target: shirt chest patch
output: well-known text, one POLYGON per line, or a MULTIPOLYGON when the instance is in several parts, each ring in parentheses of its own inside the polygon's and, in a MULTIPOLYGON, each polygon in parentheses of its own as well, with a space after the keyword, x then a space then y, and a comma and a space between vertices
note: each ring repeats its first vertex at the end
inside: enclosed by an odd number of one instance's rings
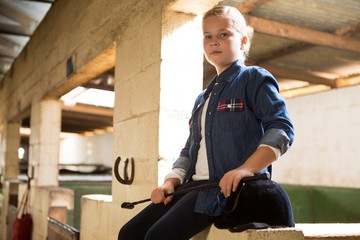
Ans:
POLYGON ((244 107, 244 100, 242 99, 230 99, 226 100, 223 100, 218 103, 217 110, 219 112, 239 112, 243 111, 244 107))

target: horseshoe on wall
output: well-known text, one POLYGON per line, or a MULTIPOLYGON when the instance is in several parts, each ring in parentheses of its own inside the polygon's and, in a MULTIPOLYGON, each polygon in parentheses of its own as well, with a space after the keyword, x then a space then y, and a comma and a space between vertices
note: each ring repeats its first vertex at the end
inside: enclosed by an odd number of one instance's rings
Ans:
POLYGON ((135 167, 133 158, 130 159, 131 167, 131 176, 129 177, 128 169, 129 167, 129 158, 126 158, 124 165, 124 169, 123 172, 124 178, 121 177, 119 173, 119 166, 121 161, 121 157, 119 155, 116 160, 114 166, 114 173, 115 177, 120 183, 128 185, 131 185, 134 179, 135 167))

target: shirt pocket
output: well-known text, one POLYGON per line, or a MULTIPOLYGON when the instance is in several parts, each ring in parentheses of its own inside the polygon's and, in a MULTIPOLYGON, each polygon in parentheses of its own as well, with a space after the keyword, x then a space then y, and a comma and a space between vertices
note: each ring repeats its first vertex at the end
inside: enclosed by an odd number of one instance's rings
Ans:
POLYGON ((231 99, 223 100, 218 103, 217 110, 219 112, 242 112, 244 109, 244 100, 240 98, 236 98, 238 99, 231 99))

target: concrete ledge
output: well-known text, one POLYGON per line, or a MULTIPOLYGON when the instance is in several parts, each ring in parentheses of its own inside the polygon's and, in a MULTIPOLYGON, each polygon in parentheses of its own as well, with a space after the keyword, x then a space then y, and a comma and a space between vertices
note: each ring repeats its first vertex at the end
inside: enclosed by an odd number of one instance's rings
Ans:
POLYGON ((243 232, 237 233, 233 233, 227 230, 222 230, 215 227, 211 225, 211 228, 204 231, 193 237, 192 240, 217 240, 221 239, 232 240, 291 240, 303 240, 304 236, 303 232, 297 228, 271 228, 259 230, 248 230, 243 232))
POLYGON ((86 195, 82 196, 81 201, 81 210, 80 233, 80 240, 89 240, 112 239, 117 239, 114 232, 117 233, 119 228, 114 226, 121 217, 121 215, 116 215, 116 219, 112 217, 113 212, 116 212, 112 206, 112 195, 92 194, 94 195, 86 195))
POLYGON ((349 240, 360 240, 360 223, 356 223, 350 224, 352 223, 345 224, 347 223, 336 223, 332 224, 296 224, 296 228, 300 229, 304 232, 305 239, 317 240, 324 239, 349 240))

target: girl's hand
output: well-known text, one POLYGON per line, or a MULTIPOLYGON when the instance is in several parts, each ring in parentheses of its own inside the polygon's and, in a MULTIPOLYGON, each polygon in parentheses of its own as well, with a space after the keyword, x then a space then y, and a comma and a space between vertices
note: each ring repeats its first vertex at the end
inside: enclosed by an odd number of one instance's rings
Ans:
POLYGON ((154 189, 151 194, 151 202, 155 204, 158 204, 164 202, 165 198, 165 195, 163 189, 161 187, 157 187, 159 188, 154 189))
POLYGON ((172 196, 166 197, 165 198, 165 194, 173 193, 174 192, 175 184, 173 184, 178 182, 176 181, 175 181, 169 180, 165 181, 163 185, 153 190, 151 194, 151 201, 156 204, 163 203, 166 205, 167 204, 171 201, 173 197, 172 196))
POLYGON ((252 172, 246 169, 240 167, 235 169, 234 169, 227 172, 221 179, 219 185, 221 191, 226 198, 230 196, 232 192, 235 192, 242 178, 255 175, 252 172))
POLYGON ((277 159, 275 154, 273 150, 267 146, 262 146, 257 148, 257 149, 241 166, 235 169, 229 171, 224 175, 220 181, 219 185, 223 194, 226 198, 230 196, 231 192, 235 192, 242 178, 252 176, 268 166, 277 159))

